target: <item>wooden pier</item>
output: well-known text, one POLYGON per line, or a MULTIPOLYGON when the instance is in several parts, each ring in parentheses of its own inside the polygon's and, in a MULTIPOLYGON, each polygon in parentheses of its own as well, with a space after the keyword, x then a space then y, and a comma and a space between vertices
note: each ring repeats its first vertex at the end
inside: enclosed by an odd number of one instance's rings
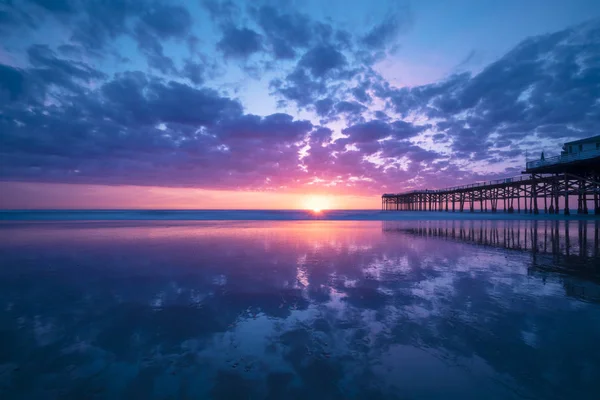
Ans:
POLYGON ((381 208, 385 211, 433 211, 456 212, 498 212, 539 214, 541 210, 549 214, 559 214, 562 210, 565 215, 571 214, 572 208, 579 214, 587 214, 591 212, 600 216, 600 135, 581 141, 566 143, 562 155, 550 158, 527 162, 525 171, 520 176, 486 182, 433 190, 426 189, 394 194, 383 194, 381 208), (583 147, 580 142, 591 143, 596 147, 589 150, 572 152, 573 146, 583 147))

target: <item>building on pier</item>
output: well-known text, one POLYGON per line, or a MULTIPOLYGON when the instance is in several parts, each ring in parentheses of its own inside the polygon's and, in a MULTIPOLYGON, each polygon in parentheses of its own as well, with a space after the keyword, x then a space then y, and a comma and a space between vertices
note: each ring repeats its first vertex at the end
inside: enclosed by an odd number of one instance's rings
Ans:
POLYGON ((558 214, 562 208, 564 215, 571 214, 570 201, 577 201, 577 214, 589 214, 589 204, 595 215, 600 215, 600 135, 589 138, 565 143, 561 155, 548 158, 542 157, 538 160, 527 161, 525 169, 520 176, 441 189, 427 189, 401 193, 390 193, 382 195, 382 211, 465 211, 473 212, 477 209, 482 212, 496 212, 500 210, 510 213, 519 212, 538 214, 541 208, 545 213, 558 214))
POLYGON ((581 153, 594 150, 600 150, 600 135, 598 135, 593 137, 587 138, 565 143, 563 147, 563 151, 560 155, 564 154, 564 155, 581 153))
POLYGON ((586 171, 592 169, 597 168, 600 161, 600 135, 592 137, 565 143, 561 154, 558 156, 536 160, 526 162, 526 169, 523 173, 557 173, 586 171))

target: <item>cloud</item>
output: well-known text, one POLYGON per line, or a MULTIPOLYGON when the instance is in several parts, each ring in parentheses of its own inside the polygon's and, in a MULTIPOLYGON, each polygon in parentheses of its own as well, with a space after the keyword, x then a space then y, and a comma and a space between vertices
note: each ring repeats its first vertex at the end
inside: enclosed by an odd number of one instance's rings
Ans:
POLYGON ((367 79, 357 86, 352 89, 351 90, 352 95, 356 98, 355 99, 363 103, 370 103, 372 99, 370 95, 366 92, 370 87, 370 83, 367 79))
POLYGON ((387 17, 381 22, 371 28, 366 35, 362 37, 361 42, 369 49, 376 50, 380 50, 394 44, 399 34, 407 30, 411 26, 412 18, 409 8, 404 8, 403 10, 397 11, 387 17))
POLYGON ((73 13, 76 9, 72 1, 68 0, 29 0, 32 2, 50 12, 57 13, 73 13))
POLYGON ((225 30, 222 39, 217 43, 217 47, 222 51, 225 57, 242 58, 246 58, 255 53, 261 50, 262 44, 262 38, 258 33, 248 28, 238 28, 230 27, 225 30))
POLYGON ((233 1, 227 0, 223 1, 213 0, 202 0, 201 4, 207 11, 212 20, 223 26, 231 26, 241 17, 241 10, 233 1))
POLYGON ((245 115, 236 119, 224 119, 212 132, 225 141, 242 139, 247 140, 265 140, 273 142, 283 141, 284 142, 293 142, 298 141, 304 137, 312 128, 312 124, 308 121, 294 121, 291 115, 280 113, 270 115, 263 118, 255 115, 245 115))
MULTIPOLYGON (((71 95, 64 93, 56 99, 61 103, 51 107, 37 106, 23 102, 13 102, 1 123, 3 134, 0 140, 2 179, 9 179, 66 182, 124 183, 175 186, 194 186, 200 184, 206 187, 225 188, 243 187, 248 189, 267 185, 265 178, 271 176, 270 184, 286 184, 288 177, 301 172, 298 168, 299 143, 313 130, 309 121, 300 121, 287 114, 275 114, 264 117, 244 113, 238 101, 219 95, 216 91, 206 88, 196 88, 177 82, 164 80, 138 72, 120 74, 97 89, 88 88, 71 95)), ((15 100, 20 93, 15 90, 15 100)))
MULTIPOLYGON (((300 107, 314 106, 318 100, 324 97, 335 98, 337 93, 344 88, 344 82, 351 79, 357 74, 357 70, 348 67, 348 62, 343 53, 328 45, 320 45, 309 50, 299 59, 294 70, 283 79, 275 79, 271 81, 270 86, 275 92, 288 100, 294 101, 300 107)), ((326 103, 319 102, 320 115, 324 115, 326 103)))
POLYGON ((335 108, 337 112, 341 114, 346 113, 351 114, 355 116, 359 116, 368 109, 365 106, 359 103, 351 101, 342 101, 337 103, 335 108))
POLYGON ((158 70, 164 74, 175 73, 177 72, 174 61, 165 55, 163 49, 162 41, 173 39, 183 40, 189 37, 192 24, 192 19, 187 9, 180 6, 176 6, 159 3, 156 3, 149 7, 142 13, 140 14, 138 22, 134 29, 133 36, 137 41, 139 47, 146 56, 148 61, 149 66, 158 70))
POLYGON ((19 99, 23 94, 25 90, 25 79, 24 72, 18 69, 4 65, 0 65, 0 105, 4 104, 10 101, 13 102, 19 99))
POLYGON ((517 143, 527 137, 536 137, 550 140, 556 138, 591 136, 600 129, 598 102, 600 95, 600 66, 597 61, 600 56, 600 20, 596 19, 576 27, 550 34, 528 38, 511 51, 473 76, 467 73, 455 75, 439 83, 411 88, 390 88, 385 85, 376 85, 375 93, 380 97, 388 100, 391 107, 399 114, 421 113, 432 119, 437 119, 436 128, 452 141, 452 148, 458 157, 480 159, 495 158, 493 149, 517 143))
POLYGON ((60 57, 46 45, 33 45, 28 48, 27 52, 28 60, 32 67, 26 72, 27 84, 30 89, 39 91, 38 98, 42 98, 46 93, 52 87, 79 93, 83 90, 82 85, 88 85, 106 78, 106 74, 94 68, 87 63, 65 59, 60 57))
POLYGON ((284 81, 277 79, 272 81, 270 85, 274 91, 289 100, 294 100, 299 106, 307 106, 312 104, 321 96, 327 94, 328 88, 326 80, 320 79, 313 79, 309 74, 305 68, 297 68, 288 75, 284 81))
POLYGON ((80 44, 84 49, 99 50, 104 49, 109 43, 118 37, 125 34, 131 33, 127 22, 132 18, 139 17, 143 12, 145 3, 127 0, 114 0, 109 3, 99 0, 92 0, 88 2, 85 2, 80 16, 74 21, 75 25, 71 39, 76 43, 80 44))
POLYGON ((298 48, 305 48, 309 46, 313 40, 313 30, 312 21, 306 16, 298 13, 280 14, 276 8, 269 6, 261 6, 255 13, 255 18, 267 37, 271 40, 278 40, 286 44, 293 49, 298 48))
POLYGON ((114 0, 108 1, 100 0, 78 1, 59 0, 55 1, 45 0, 28 0, 21 3, 19 7, 13 6, 7 7, 0 19, 0 23, 16 25, 22 28, 36 29, 50 19, 69 35, 70 43, 64 43, 61 47, 71 55, 77 52, 102 59, 108 54, 117 55, 117 59, 122 59, 111 48, 116 40, 123 36, 131 36, 148 59, 150 66, 164 72, 176 72, 173 62, 163 54, 162 40, 184 40, 189 37, 192 24, 192 17, 186 7, 169 2, 156 0, 114 0))
POLYGON ((148 64, 152 68, 158 70, 164 74, 167 74, 176 72, 175 64, 172 59, 164 55, 164 51, 160 39, 142 26, 138 25, 135 29, 134 36, 138 44, 139 49, 146 55, 148 64))
POLYGON ((158 36, 164 39, 173 38, 185 38, 189 33, 192 23, 192 17, 185 7, 159 3, 148 9, 141 15, 140 22, 158 36))
POLYGON ((380 120, 372 120, 367 122, 356 124, 346 128, 342 132, 349 137, 347 140, 351 143, 362 143, 375 141, 387 138, 406 139, 417 135, 428 127, 424 126, 416 126, 400 120, 392 123, 388 123, 380 120))
POLYGON ((203 83, 204 81, 205 66, 203 64, 192 62, 194 61, 187 60, 184 66, 182 71, 183 75, 187 77, 193 84, 199 85, 203 83))
MULTIPOLYGON (((596 20, 555 33, 529 38, 477 74, 457 73, 432 84, 410 87, 394 87, 375 71, 371 63, 389 53, 411 22, 410 13, 392 9, 386 18, 352 34, 335 24, 288 8, 264 6, 241 8, 234 3, 204 1, 203 6, 219 32, 214 41, 193 32, 195 15, 183 4, 163 1, 95 1, 27 2, 21 7, 4 7, 0 22, 9 36, 50 23, 60 26, 64 40, 57 47, 42 43, 30 44, 19 54, 0 60, 0 163, 2 179, 121 184, 125 183, 255 189, 305 188, 378 193, 387 186, 413 188, 446 184, 449 179, 486 179, 511 171, 524 149, 595 134, 600 130, 600 22, 596 20), (226 59, 242 60, 242 81, 252 69, 259 81, 267 81, 276 99, 301 109, 303 119, 286 113, 249 114, 240 100, 222 90, 232 86, 225 74, 215 79, 217 67, 226 59), (128 67, 139 71, 124 71, 122 58, 108 59, 122 41, 134 50, 128 67), (465 160, 476 166, 473 171, 462 169, 465 160), (443 169, 446 181, 435 175, 443 169)), ((228 69, 240 67, 232 62, 228 69)))
POLYGON ((315 102, 315 109, 318 115, 323 117, 326 116, 330 115, 333 110, 334 102, 333 100, 329 98, 324 98, 326 99, 321 99, 315 102))
POLYGON ((333 70, 337 70, 343 67, 348 63, 344 55, 332 46, 326 45, 320 45, 310 50, 303 55, 298 65, 307 68, 311 73, 313 77, 322 78, 328 73, 333 70))

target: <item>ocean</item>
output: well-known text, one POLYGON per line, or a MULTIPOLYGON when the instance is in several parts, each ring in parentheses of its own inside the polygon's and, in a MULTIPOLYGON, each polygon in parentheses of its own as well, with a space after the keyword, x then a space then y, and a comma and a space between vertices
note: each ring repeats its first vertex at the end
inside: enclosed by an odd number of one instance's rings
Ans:
POLYGON ((327 211, 317 214, 301 211, 2 211, 0 215, 0 399, 552 399, 596 399, 600 389, 600 219, 567 219, 551 216, 353 211, 327 211))
MULTIPOLYGON (((223 221, 256 220, 274 221, 279 220, 346 220, 350 221, 423 220, 457 219, 464 220, 538 220, 542 219, 561 220, 565 216, 550 214, 541 214, 537 215, 521 213, 510 214, 506 213, 477 212, 414 212, 367 210, 324 210, 317 212, 309 210, 0 210, 0 221, 33 221, 37 220, 76 221, 151 220, 173 221, 178 220, 219 220, 223 221)), ((573 214, 569 219, 594 219, 593 215, 581 215, 573 214)))

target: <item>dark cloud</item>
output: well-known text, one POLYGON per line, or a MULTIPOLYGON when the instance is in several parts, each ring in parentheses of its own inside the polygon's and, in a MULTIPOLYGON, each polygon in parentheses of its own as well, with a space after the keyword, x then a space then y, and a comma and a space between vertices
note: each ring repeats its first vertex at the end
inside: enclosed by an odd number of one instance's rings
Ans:
POLYGON ((269 6, 262 6, 255 13, 255 18, 267 37, 271 40, 278 40, 286 44, 292 48, 306 48, 311 44, 313 37, 312 21, 306 16, 298 13, 284 14, 280 14, 276 8, 269 6))
POLYGON ((186 8, 178 6, 160 3, 147 10, 141 15, 140 20, 146 27, 163 39, 172 38, 183 38, 187 36, 192 24, 192 20, 191 16, 186 8))
POLYGON ((23 95, 25 88, 25 79, 23 71, 4 65, 0 65, 0 105, 9 101, 15 101, 23 95))
POLYGON ((337 103, 335 107, 337 113, 345 113, 352 114, 358 116, 368 109, 365 106, 359 103, 355 102, 346 101, 342 101, 337 103))
POLYGON ((157 80, 149 80, 143 73, 129 73, 121 76, 103 86, 102 91, 109 103, 104 106, 113 106, 108 109, 119 112, 121 122, 128 121, 140 124, 152 124, 163 122, 187 125, 208 126, 214 125, 219 119, 242 114, 242 106, 236 101, 221 96, 214 90, 202 88, 197 89, 177 82, 164 83, 157 80))
MULTIPOLYGON (((298 168, 299 145, 312 130, 311 122, 295 120, 287 114, 275 114, 264 117, 244 114, 238 101, 221 96, 214 89, 194 88, 180 83, 164 81, 140 72, 130 72, 118 76, 97 89, 83 89, 75 94, 58 97, 59 104, 49 107, 23 102, 13 102, 0 124, 3 134, 0 140, 2 179, 72 182, 120 183, 179 186, 236 187, 252 188, 273 184, 285 184, 288 177, 301 172, 298 168)), ((6 75, 14 82, 15 73, 23 75, 30 72, 13 70, 3 67, 0 71, 1 83, 6 75)), ((20 100, 23 89, 10 87, 10 99, 20 100)))
POLYGON ((223 53, 225 57, 242 58, 246 58, 255 53, 261 50, 262 44, 262 38, 260 34, 248 28, 238 28, 230 27, 225 30, 222 39, 218 42, 217 46, 223 53))
POLYGON ((407 139, 417 135, 429 127, 427 126, 416 126, 404 121, 397 121, 389 123, 379 120, 372 120, 367 122, 356 124, 344 129, 342 132, 349 137, 348 140, 351 143, 362 143, 376 141, 390 137, 398 139, 407 139))
POLYGON ((156 110, 158 116, 162 121, 209 126, 220 119, 241 114, 242 110, 242 106, 236 101, 219 96, 216 91, 209 89, 195 89, 183 84, 172 82, 166 85, 160 85, 158 84, 150 86, 149 101, 150 106, 156 110))
POLYGON ((333 70, 338 70, 347 65, 346 57, 332 46, 324 45, 320 45, 310 50, 304 54, 300 60, 298 65, 307 68, 311 73, 313 77, 323 78, 328 73, 333 70))
POLYGON ((335 30, 330 24, 314 20, 307 15, 280 7, 276 8, 267 4, 250 10, 251 15, 264 34, 270 50, 273 54, 275 59, 294 59, 299 52, 318 45, 333 45, 346 47, 350 45, 350 36, 347 32, 340 30, 335 30))
POLYGON ((368 49, 375 50, 380 50, 394 44, 399 34, 409 29, 412 24, 412 14, 410 8, 398 1, 397 9, 390 11, 383 21, 380 22, 371 28, 366 35, 362 37, 361 41, 368 49))
POLYGON ((33 67, 29 72, 30 80, 36 82, 39 88, 44 86, 55 85, 63 89, 78 92, 82 90, 81 84, 89 84, 94 81, 103 79, 107 76, 86 63, 59 58, 55 52, 45 45, 32 45, 27 51, 28 58, 30 63, 33 67))
POLYGON ((370 87, 370 82, 368 81, 363 81, 362 83, 355 87, 351 90, 352 95, 359 101, 363 103, 370 103, 372 99, 371 100, 371 96, 367 93, 367 91, 370 87))
POLYGON ((443 157, 441 154, 433 151, 429 151, 417 146, 406 140, 391 140, 383 143, 381 147, 382 152, 381 157, 396 159, 402 157, 407 157, 414 166, 422 163, 430 163, 443 157))
POLYGON ((324 121, 337 119, 343 115, 351 122, 356 123, 363 120, 362 113, 367 111, 367 107, 354 101, 340 101, 336 103, 333 99, 329 98, 324 99, 321 99, 315 102, 315 110, 318 115, 325 118, 324 121))
POLYGON ((432 136, 433 141, 436 142, 441 142, 445 141, 446 137, 447 136, 443 133, 437 133, 432 136))
POLYGON ((327 94, 327 85, 326 81, 313 79, 304 68, 297 68, 286 77, 285 81, 275 80, 271 82, 271 88, 289 100, 295 101, 299 106, 306 106, 312 104, 322 95, 327 94))
POLYGON ((212 131, 226 143, 231 140, 254 140, 258 139, 272 141, 294 142, 303 138, 312 128, 312 124, 307 121, 294 121, 291 115, 281 114, 273 114, 263 118, 255 115, 245 115, 236 119, 228 119, 224 120, 212 131))
POLYGON ((182 73, 193 83, 197 85, 203 84, 204 79, 205 67, 203 64, 192 62, 194 61, 187 60, 184 65, 182 73))
POLYGON ((333 110, 334 102, 333 100, 329 98, 324 98, 326 99, 321 99, 315 102, 315 111, 316 111, 318 115, 323 117, 329 115, 333 110))
MULTIPOLYGON (((319 98, 326 96, 331 98, 344 87, 343 82, 352 78, 358 71, 348 68, 348 63, 346 57, 332 46, 321 45, 308 50, 299 60, 294 70, 286 76, 284 80, 276 79, 271 82, 271 88, 288 100, 294 101, 300 107, 315 105, 319 98)), ((320 115, 324 115, 327 103, 321 102, 318 107, 320 115)))
POLYGON ((161 42, 169 39, 185 40, 189 37, 193 19, 186 7, 165 1, 143 0, 91 0, 87 1, 47 0, 29 0, 16 6, 9 7, 4 11, 5 16, 0 18, 0 22, 16 24, 22 27, 36 28, 49 17, 53 17, 54 22, 61 24, 64 31, 70 35, 71 43, 62 45, 60 50, 63 55, 80 57, 84 53, 90 56, 102 58, 108 55, 115 55, 118 61, 123 59, 111 47, 115 40, 123 36, 131 36, 148 59, 150 66, 164 73, 175 72, 174 64, 163 53, 161 42))
POLYGON ((379 110, 375 112, 375 117, 380 120, 387 121, 391 118, 384 112, 379 110))
POLYGON ((236 20, 239 19, 241 12, 240 8, 232 1, 228 0, 223 1, 213 0, 202 0, 201 4, 207 11, 212 20, 221 25, 225 26, 229 26, 233 25, 236 20))
POLYGON ((48 11, 58 13, 72 13, 76 11, 76 7, 74 6, 73 1, 67 0, 28 0, 43 8, 48 11))
POLYGON ((326 142, 330 140, 332 136, 333 132, 332 130, 326 127, 318 127, 313 131, 311 132, 310 137, 312 143, 319 143, 321 144, 326 142))
POLYGON ((149 66, 165 74, 177 72, 174 61, 164 54, 162 41, 170 39, 185 39, 189 36, 192 23, 192 19, 187 9, 180 6, 176 6, 159 3, 156 3, 149 7, 141 14, 138 22, 134 29, 133 34, 137 42, 140 49, 146 55, 149 66))
POLYGON ((30 63, 37 68, 46 68, 64 76, 68 78, 72 78, 81 79, 87 81, 94 78, 103 78, 104 74, 84 63, 68 61, 63 59, 59 59, 53 51, 47 45, 34 45, 29 48, 27 52, 30 63))
POLYGON ((362 42, 370 49, 375 49, 375 50, 383 48, 390 42, 394 40, 400 31, 401 25, 397 20, 397 16, 387 17, 386 20, 371 29, 367 35, 363 37, 362 42))
POLYGON ((73 58, 80 58, 82 54, 82 49, 78 46, 73 45, 69 44, 64 44, 59 46, 58 45, 57 49, 62 55, 73 58))
POLYGON ((72 40, 86 48, 94 50, 101 50, 110 42, 116 39, 118 36, 131 33, 127 23, 130 18, 141 15, 145 8, 144 2, 129 0, 113 0, 108 3, 100 0, 92 0, 85 3, 82 14, 73 29, 72 40))
POLYGON ((139 49, 145 54, 149 66, 165 74, 174 73, 176 70, 173 60, 165 55, 160 39, 156 35, 152 34, 149 30, 140 25, 135 28, 135 38, 137 41, 139 49))
POLYGON ((0 3, 0 35, 11 36, 22 35, 23 31, 29 29, 37 29, 43 20, 52 15, 62 20, 68 20, 75 13, 76 9, 73 2, 65 0, 23 0, 19 1, 7 0, 0 3))
POLYGON ((294 59, 296 56, 296 52, 293 47, 291 47, 288 43, 283 40, 279 38, 271 39, 271 44, 273 49, 273 53, 276 59, 294 59))

